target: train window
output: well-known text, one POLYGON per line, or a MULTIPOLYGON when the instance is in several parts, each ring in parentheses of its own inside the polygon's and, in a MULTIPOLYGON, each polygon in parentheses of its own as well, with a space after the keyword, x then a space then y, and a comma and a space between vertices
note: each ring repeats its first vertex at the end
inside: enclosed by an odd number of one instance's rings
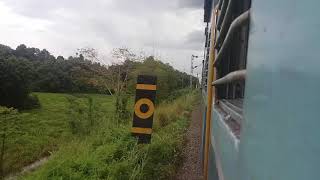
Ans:
POLYGON ((225 116, 226 121, 238 138, 240 135, 241 122, 243 118, 243 102, 245 87, 246 66, 249 28, 249 13, 251 1, 247 0, 238 1, 232 0, 220 0, 219 4, 217 5, 219 9, 219 15, 216 22, 216 34, 217 34, 215 43, 216 55, 214 63, 216 70, 216 79, 213 83, 216 90, 216 102, 218 108, 225 116))

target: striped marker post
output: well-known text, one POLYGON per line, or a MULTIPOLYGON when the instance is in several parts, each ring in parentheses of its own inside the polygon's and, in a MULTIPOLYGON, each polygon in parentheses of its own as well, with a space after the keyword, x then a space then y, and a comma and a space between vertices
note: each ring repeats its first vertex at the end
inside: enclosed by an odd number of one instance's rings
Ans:
POLYGON ((132 135, 138 138, 138 143, 150 143, 151 141, 153 118, 155 107, 154 102, 155 104, 156 90, 156 80, 157 80, 155 76, 139 75, 137 79, 136 92, 136 96, 134 108, 133 123, 133 125, 131 131, 132 135))

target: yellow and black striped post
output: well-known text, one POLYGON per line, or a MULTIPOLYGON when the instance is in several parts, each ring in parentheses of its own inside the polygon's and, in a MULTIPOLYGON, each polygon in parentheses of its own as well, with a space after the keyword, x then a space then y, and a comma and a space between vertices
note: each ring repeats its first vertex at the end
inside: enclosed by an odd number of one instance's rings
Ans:
POLYGON ((150 143, 151 139, 153 119, 153 116, 155 108, 154 102, 155 104, 156 90, 156 80, 157 80, 155 76, 139 75, 137 79, 136 92, 136 96, 134 108, 133 123, 133 125, 131 131, 132 135, 137 137, 139 143, 150 143))

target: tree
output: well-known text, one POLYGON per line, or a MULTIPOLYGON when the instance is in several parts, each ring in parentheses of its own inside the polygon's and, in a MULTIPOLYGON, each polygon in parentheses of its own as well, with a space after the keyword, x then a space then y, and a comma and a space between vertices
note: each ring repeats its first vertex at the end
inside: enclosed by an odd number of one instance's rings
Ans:
POLYGON ((115 82, 114 80, 117 79, 116 81, 117 82, 116 87, 113 88, 116 90, 116 114, 121 118, 126 118, 128 111, 127 112, 128 94, 127 89, 128 85, 129 73, 132 69, 136 60, 136 56, 130 49, 126 48, 117 48, 112 50, 112 56, 117 60, 117 64, 116 64, 111 67, 109 67, 109 71, 111 75, 113 82, 115 82))
POLYGON ((55 57, 50 54, 50 52, 45 49, 44 49, 42 50, 41 50, 38 56, 38 59, 43 61, 48 60, 55 60, 55 57))
POLYGON ((135 90, 136 78, 139 74, 150 75, 158 76, 157 77, 157 102, 167 98, 172 92, 177 90, 180 89, 185 88, 188 86, 188 82, 187 84, 189 78, 188 74, 179 71, 174 69, 173 67, 158 60, 154 59, 154 57, 152 56, 148 56, 144 61, 136 63, 134 68, 130 71, 130 75, 129 75, 131 78, 128 84, 128 89, 132 92, 135 90), (185 81, 185 83, 182 82, 185 81))
POLYGON ((22 44, 18 46, 17 47, 14 54, 19 57, 19 56, 23 57, 26 56, 27 52, 27 48, 26 45, 22 44))
POLYGON ((158 78, 158 89, 157 87, 158 100, 165 99, 173 91, 177 89, 184 88, 188 85, 188 74, 176 70, 171 66, 156 59, 152 56, 147 57, 142 53, 138 56, 131 50, 127 48, 116 48, 111 52, 114 62, 109 66, 104 65, 104 61, 95 48, 80 48, 75 56, 71 56, 66 59, 62 56, 55 57, 51 55, 49 51, 45 49, 41 50, 37 48, 31 47, 21 44, 15 50, 5 45, 0 45, 0 105, 19 108, 24 104, 24 100, 31 91, 49 92, 78 93, 105 93, 117 96, 117 106, 121 108, 125 107, 126 99, 124 97, 134 93, 137 74, 156 75, 158 78))
POLYGON ((97 63, 101 62, 100 58, 99 58, 97 50, 93 48, 87 47, 83 48, 78 49, 78 53, 84 55, 85 58, 92 62, 99 62, 97 63))
POLYGON ((0 57, 3 58, 9 58, 11 55, 12 57, 13 51, 9 46, 7 46, 0 44, 0 57))
POLYGON ((113 78, 116 74, 117 78, 117 87, 115 88, 118 93, 121 93, 127 85, 129 74, 129 72, 133 67, 134 62, 137 60, 137 57, 130 49, 126 48, 117 48, 112 50, 112 58, 113 56, 116 60, 116 62, 114 66, 118 68, 114 69, 112 69, 111 73, 113 74, 113 78), (117 72, 113 71, 116 70, 117 72))
POLYGON ((65 60, 63 56, 58 56, 57 59, 59 61, 64 61, 65 60))
MULTIPOLYGON (((86 59, 93 63, 93 66, 101 66, 100 62, 101 63, 103 62, 101 58, 100 59, 97 50, 93 48, 87 47, 83 48, 78 49, 78 54, 83 55, 85 59, 86 59)), ((105 75, 108 75, 107 71, 101 71, 93 70, 94 75, 102 76, 105 77, 109 77, 105 75)), ((110 95, 114 95, 109 87, 108 82, 102 79, 99 79, 100 82, 103 81, 102 83, 104 84, 110 95)))
POLYGON ((8 107, 23 108, 24 104, 28 97, 30 90, 30 79, 32 79, 33 71, 32 64, 27 61, 23 59, 17 59, 14 57, 7 59, 0 59, 0 85, 1 83, 0 90, 0 105, 6 106, 8 107))

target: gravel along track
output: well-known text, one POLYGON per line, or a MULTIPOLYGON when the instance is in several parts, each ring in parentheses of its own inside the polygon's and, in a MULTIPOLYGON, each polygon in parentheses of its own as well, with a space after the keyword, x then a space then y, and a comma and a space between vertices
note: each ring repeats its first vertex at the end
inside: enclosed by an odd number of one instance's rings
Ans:
POLYGON ((183 163, 178 172, 176 176, 176 180, 202 180, 203 178, 202 173, 200 156, 201 156, 200 152, 201 140, 202 119, 202 115, 201 111, 200 106, 197 106, 192 113, 192 119, 189 127, 186 134, 186 144, 184 149, 182 153, 183 155, 183 163))

